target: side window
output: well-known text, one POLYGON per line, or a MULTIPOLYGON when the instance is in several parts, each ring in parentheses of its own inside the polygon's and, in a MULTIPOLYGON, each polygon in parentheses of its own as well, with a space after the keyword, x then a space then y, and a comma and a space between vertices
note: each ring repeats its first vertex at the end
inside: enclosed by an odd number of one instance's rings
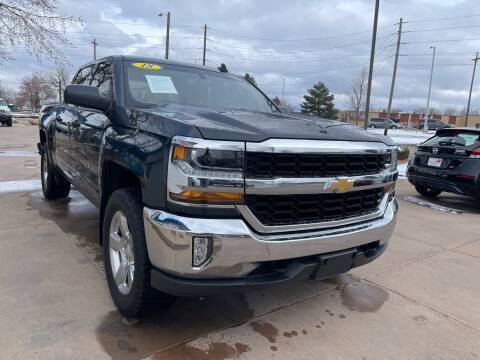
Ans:
POLYGON ((100 63, 97 67, 91 85, 98 88, 101 95, 107 97, 112 98, 112 78, 111 63, 100 63))
POLYGON ((92 70, 93 66, 89 66, 80 70, 77 75, 73 81, 73 84, 84 85, 90 85, 91 77, 92 79, 92 70))

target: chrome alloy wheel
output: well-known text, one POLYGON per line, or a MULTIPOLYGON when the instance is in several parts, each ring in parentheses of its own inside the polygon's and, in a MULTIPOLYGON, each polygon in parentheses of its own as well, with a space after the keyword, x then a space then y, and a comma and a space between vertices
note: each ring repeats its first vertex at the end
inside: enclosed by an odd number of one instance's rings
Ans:
POLYGON ((119 291, 124 295, 127 295, 131 290, 133 283, 135 266, 133 246, 132 236, 129 230, 127 219, 125 215, 122 211, 117 211, 113 216, 110 224, 109 247, 110 263, 114 279, 119 291))
POLYGON ((42 179, 45 186, 47 185, 48 177, 48 165, 47 156, 45 153, 43 156, 42 163, 43 161, 42 172, 42 179))

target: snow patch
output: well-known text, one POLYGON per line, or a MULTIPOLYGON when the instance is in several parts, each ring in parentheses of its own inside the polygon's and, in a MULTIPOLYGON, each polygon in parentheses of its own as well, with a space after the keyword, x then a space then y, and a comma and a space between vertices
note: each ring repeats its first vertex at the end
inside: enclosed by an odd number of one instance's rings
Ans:
POLYGON ((41 180, 20 180, 16 181, 0 181, 0 194, 4 193, 23 192, 27 192, 36 191, 41 189, 41 180))

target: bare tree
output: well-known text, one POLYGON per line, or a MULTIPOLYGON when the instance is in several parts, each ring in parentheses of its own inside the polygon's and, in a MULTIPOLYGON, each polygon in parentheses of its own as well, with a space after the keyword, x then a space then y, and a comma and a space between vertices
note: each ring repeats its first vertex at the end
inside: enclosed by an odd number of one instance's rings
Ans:
POLYGON ((283 113, 290 114, 293 112, 293 107, 285 100, 281 100, 277 95, 272 101, 281 109, 283 113))
POLYGON ((38 58, 47 57, 58 64, 65 63, 65 58, 61 50, 66 45, 71 45, 65 30, 74 25, 82 24, 82 19, 56 13, 56 0, 0 0, 0 62, 6 59, 10 58, 8 46, 13 47, 18 44, 24 44, 28 52, 34 55, 38 58))
POLYGON ((21 104, 28 106, 34 111, 40 108, 42 100, 50 99, 55 97, 55 92, 50 85, 47 77, 40 73, 34 73, 22 79, 22 81, 19 93, 19 99, 21 104))
POLYGON ((0 98, 4 99, 7 103, 7 104, 14 103, 17 95, 16 91, 13 88, 3 85, 0 83, 0 98))
POLYGON ((364 66, 361 71, 356 78, 353 79, 351 83, 348 96, 349 102, 355 113, 355 121, 358 126, 359 115, 361 110, 363 110, 365 103, 367 88, 367 83, 366 85, 367 77, 367 70, 364 66))
POLYGON ((51 87, 55 90, 58 95, 58 98, 60 102, 62 101, 63 93, 63 91, 68 83, 70 78, 70 75, 67 70, 63 67, 57 67, 55 70, 50 73, 48 77, 48 81, 51 87))
POLYGON ((459 113, 458 109, 454 106, 447 106, 444 111, 444 114, 447 115, 457 115, 459 113))

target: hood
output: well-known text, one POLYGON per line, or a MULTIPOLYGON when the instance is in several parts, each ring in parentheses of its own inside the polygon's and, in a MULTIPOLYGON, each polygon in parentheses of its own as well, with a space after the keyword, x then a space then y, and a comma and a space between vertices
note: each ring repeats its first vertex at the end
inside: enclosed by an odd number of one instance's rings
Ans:
POLYGON ((336 121, 312 117, 300 116, 294 116, 278 113, 268 113, 243 110, 213 110, 208 108, 176 105, 171 104, 166 106, 136 110, 147 115, 148 122, 142 122, 141 128, 154 132, 159 126, 155 122, 163 124, 168 119, 187 125, 194 126, 204 139, 255 142, 260 142, 272 138, 329 140, 382 142, 388 145, 394 144, 390 139, 384 136, 373 134, 354 126, 336 121))

